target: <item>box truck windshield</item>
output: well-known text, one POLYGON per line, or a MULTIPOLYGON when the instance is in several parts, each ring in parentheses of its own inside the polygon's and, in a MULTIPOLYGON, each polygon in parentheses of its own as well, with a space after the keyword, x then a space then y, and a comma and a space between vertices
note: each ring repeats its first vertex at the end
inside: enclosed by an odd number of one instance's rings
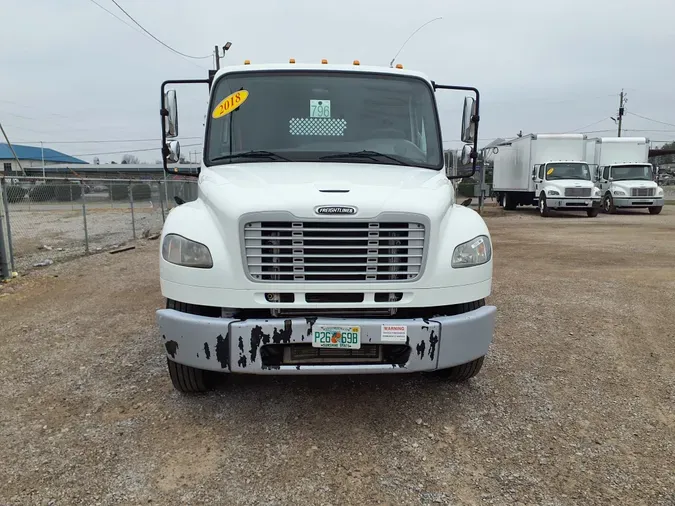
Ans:
POLYGON ((591 178, 590 170, 588 165, 584 163, 554 163, 546 165, 546 180, 552 181, 553 180, 565 180, 569 179, 582 180, 590 180, 591 178))
POLYGON ((322 71, 256 71, 235 73, 224 76, 215 83, 208 118, 205 165, 211 166, 234 163, 269 162, 349 162, 415 166, 438 170, 443 168, 442 146, 438 118, 433 91, 427 82, 413 76, 388 76, 385 80, 378 73, 322 71))
POLYGON ((611 169, 611 176, 614 181, 641 180, 652 181, 652 167, 649 165, 614 165, 611 169))

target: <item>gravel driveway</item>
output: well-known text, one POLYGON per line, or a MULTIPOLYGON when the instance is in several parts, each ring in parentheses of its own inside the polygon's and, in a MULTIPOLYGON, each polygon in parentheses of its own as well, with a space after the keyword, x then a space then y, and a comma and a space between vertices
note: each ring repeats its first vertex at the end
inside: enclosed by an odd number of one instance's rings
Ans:
POLYGON ((495 341, 481 374, 466 384, 457 385, 421 376, 369 377, 234 378, 207 396, 184 397, 172 389, 155 327, 154 310, 164 305, 158 287, 157 242, 139 242, 137 250, 113 255, 106 253, 51 266, 2 287, 0 296, 0 504, 233 504, 303 505, 390 504, 675 505, 675 207, 669 205, 659 217, 641 213, 616 216, 539 218, 532 210, 488 217, 495 244, 495 280, 492 301, 499 309, 495 341))

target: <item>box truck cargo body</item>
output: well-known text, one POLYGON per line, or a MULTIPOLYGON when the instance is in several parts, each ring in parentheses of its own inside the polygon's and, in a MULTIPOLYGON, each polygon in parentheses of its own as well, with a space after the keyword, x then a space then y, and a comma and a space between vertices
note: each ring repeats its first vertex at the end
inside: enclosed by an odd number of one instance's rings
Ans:
MULTIPOLYGON (((602 207, 605 212, 614 213, 621 208, 648 209, 651 214, 659 214, 664 204, 664 191, 654 181, 653 166, 648 162, 649 148, 649 140, 644 137, 605 137, 590 140, 586 150, 591 151, 593 162, 596 167, 595 174, 596 183, 602 194, 602 207)), ((587 160, 591 155, 587 152, 587 160)))
POLYGON ((586 159, 586 136, 582 134, 531 134, 512 140, 507 144, 498 147, 494 162, 493 185, 495 194, 500 204, 507 210, 513 210, 519 205, 534 205, 538 207, 542 216, 548 216, 550 210, 585 210, 590 217, 597 216, 600 204, 600 193, 593 183, 591 169, 586 159))

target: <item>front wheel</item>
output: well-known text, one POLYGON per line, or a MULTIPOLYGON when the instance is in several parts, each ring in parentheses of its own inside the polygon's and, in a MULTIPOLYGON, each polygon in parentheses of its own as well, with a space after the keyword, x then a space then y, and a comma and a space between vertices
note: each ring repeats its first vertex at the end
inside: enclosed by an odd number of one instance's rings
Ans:
POLYGON ((460 382, 465 381, 477 375, 482 368, 485 357, 484 355, 473 361, 446 369, 435 371, 436 376, 442 377, 447 380, 455 382, 460 382))
POLYGON ((604 212, 611 214, 616 214, 616 208, 613 202, 613 198, 611 194, 607 193, 603 199, 603 208, 604 212))
POLYGON ((546 198, 544 194, 541 194, 540 198, 539 199, 539 210, 540 216, 545 217, 549 217, 550 215, 550 211, 548 207, 546 202, 546 198))
POLYGON ((177 363, 167 358, 167 362, 170 378, 175 389, 183 393, 201 393, 209 391, 212 386, 212 377, 210 371, 203 370, 177 363))
POLYGON ((599 213, 600 209, 598 208, 592 208, 587 210, 587 216, 590 217, 597 217, 599 213))
POLYGON ((650 214, 652 215, 656 215, 660 214, 662 210, 662 206, 654 206, 648 208, 650 214))

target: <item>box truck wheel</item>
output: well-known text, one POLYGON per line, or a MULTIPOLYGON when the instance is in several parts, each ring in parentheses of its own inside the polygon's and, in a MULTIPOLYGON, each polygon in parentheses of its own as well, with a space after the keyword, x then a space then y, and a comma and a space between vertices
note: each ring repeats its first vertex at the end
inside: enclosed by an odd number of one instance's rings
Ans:
POLYGON ((592 209, 588 209, 587 212, 588 217, 597 217, 599 213, 600 209, 598 208, 590 208, 592 209))
POLYGON ((544 217, 549 217, 550 215, 550 211, 547 205, 545 195, 542 193, 539 198, 539 211, 541 216, 544 217))
POLYGON ((648 208, 650 214, 655 215, 656 215, 660 214, 662 210, 662 206, 653 206, 648 208))
POLYGON ((485 356, 481 356, 473 361, 446 369, 442 369, 434 372, 434 374, 447 380, 457 382, 465 381, 477 375, 481 371, 485 356))
POLYGON ((517 202, 514 197, 515 196, 508 194, 510 193, 504 193, 503 200, 503 207, 507 210, 515 210, 517 206, 517 202))
POLYGON ((199 369, 177 363, 167 358, 167 363, 170 377, 175 389, 183 393, 199 393, 209 391, 212 385, 212 372, 199 369))
POLYGON ((603 201, 603 208, 604 212, 611 214, 616 214, 617 211, 615 206, 614 206, 612 194, 608 193, 604 196, 603 201))

